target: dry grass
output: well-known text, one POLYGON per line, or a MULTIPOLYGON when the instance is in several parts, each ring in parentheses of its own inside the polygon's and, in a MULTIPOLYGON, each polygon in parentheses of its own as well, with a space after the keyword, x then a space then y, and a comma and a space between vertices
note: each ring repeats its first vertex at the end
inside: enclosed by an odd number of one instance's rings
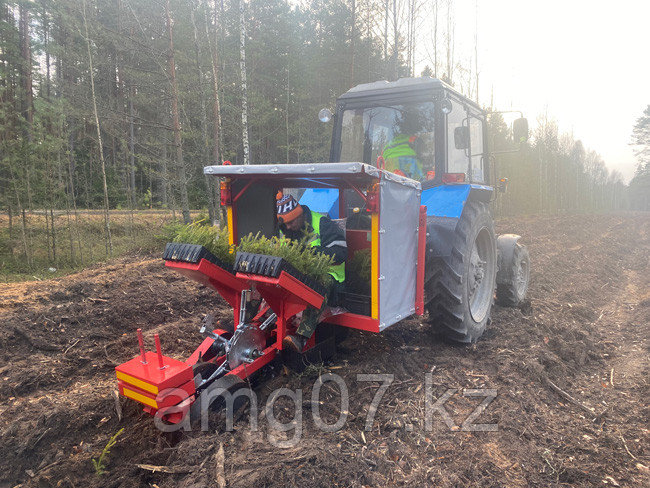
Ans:
MULTIPOLYGON (((115 210, 110 212, 110 222, 113 250, 112 255, 107 255, 103 212, 99 210, 80 210, 76 218, 61 211, 55 212, 54 219, 55 243, 53 252, 51 232, 47 230, 48 225, 44 212, 37 211, 26 214, 26 239, 29 252, 25 253, 22 235, 22 219, 14 216, 10 226, 9 216, 5 213, 0 213, 0 280, 7 282, 39 279, 67 274, 92 264, 116 257, 135 254, 144 255, 162 251, 165 242, 171 239, 167 228, 174 220, 173 212, 165 210, 140 210, 131 215, 129 211, 115 210)), ((194 211, 191 217, 196 218, 201 212, 194 211)), ((177 212, 176 218, 181 218, 177 212)))

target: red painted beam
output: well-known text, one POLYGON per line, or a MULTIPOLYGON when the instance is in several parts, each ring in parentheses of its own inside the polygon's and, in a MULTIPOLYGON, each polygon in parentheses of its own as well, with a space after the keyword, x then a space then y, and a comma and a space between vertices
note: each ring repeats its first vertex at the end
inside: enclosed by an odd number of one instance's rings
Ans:
POLYGON ((424 283, 425 271, 426 249, 426 220, 427 216, 426 211, 426 206, 420 206, 419 219, 418 244, 416 279, 415 313, 418 315, 424 315, 424 283))
POLYGON ((229 374, 234 374, 243 380, 271 362, 276 357, 277 351, 276 346, 270 346, 262 351, 263 355, 256 359, 251 364, 244 363, 232 370, 229 374))
POLYGON ((324 322, 351 328, 373 332, 380 332, 379 327, 379 320, 363 315, 351 313, 340 314, 331 316, 324 320, 324 322))

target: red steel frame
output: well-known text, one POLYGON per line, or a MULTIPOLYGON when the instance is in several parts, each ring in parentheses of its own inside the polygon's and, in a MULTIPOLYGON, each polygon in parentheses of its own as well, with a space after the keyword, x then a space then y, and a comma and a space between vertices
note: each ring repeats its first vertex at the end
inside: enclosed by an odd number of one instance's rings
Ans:
MULTIPOLYGON (((250 289, 252 283, 277 315, 276 341, 262 351, 262 355, 249 364, 242 364, 228 373, 244 379, 271 362, 282 348, 282 341, 290 327, 289 320, 298 313, 309 307, 320 308, 324 300, 323 296, 284 271, 276 278, 243 273, 232 274, 203 258, 199 263, 193 263, 166 261, 166 266, 175 269, 184 275, 214 289, 235 308, 235 319, 238 319, 242 291, 250 289)), ((192 368, 215 341, 211 338, 206 338, 184 363, 162 355, 159 340, 156 333, 157 352, 145 352, 142 337, 139 331, 140 355, 116 367, 119 390, 122 395, 143 403, 148 413, 165 417, 170 422, 180 422, 183 416, 177 407, 192 404, 195 391, 192 368)), ((214 360, 215 364, 221 364, 226 358, 222 356, 214 360)), ((227 334, 223 329, 214 329, 214 333, 220 335, 227 334)), ((315 345, 313 337, 308 345, 315 345)))
MULTIPOLYGON (((233 307, 235 320, 238 321, 242 292, 251 288, 252 284, 277 315, 275 342, 262 351, 262 355, 250 363, 244 363, 228 373, 244 379, 271 362, 282 348, 282 341, 291 328, 290 319, 308 307, 321 308, 324 297, 291 275, 283 271, 275 278, 238 272, 233 274, 203 258, 197 263, 166 261, 165 265, 194 280, 215 290, 233 307)), ((184 363, 162 355, 158 338, 156 334, 157 353, 145 352, 140 334, 141 355, 117 367, 120 393, 145 404, 145 410, 153 414, 164 414, 164 410, 172 406, 189 405, 195 393, 192 368, 215 341, 211 338, 206 338, 184 363), (180 393, 164 393, 170 389, 180 388, 180 393), (180 398, 182 403, 174 402, 170 398, 180 398)), ((421 205, 419 213, 415 311, 418 315, 424 314, 424 280, 426 237, 426 207, 421 205)), ((373 332, 380 332, 379 319, 349 312, 327 317, 323 322, 373 332)), ((350 239, 353 251, 369 247, 368 231, 347 231, 346 239, 350 239)), ((339 210, 345 209, 342 188, 339 188, 339 210)), ((236 196, 232 204, 249 188, 252 180, 236 196)), ((181 421, 182 415, 171 414, 170 421, 181 421)), ((215 328, 214 333, 218 335, 228 334, 225 330, 215 328)), ((236 221, 235 206, 231 205, 232 221, 236 221)), ((218 365, 226 359, 223 355, 213 361, 218 365)), ((314 345, 313 337, 308 344, 309 348, 314 345)), ((344 182, 359 192, 349 181, 344 182)))
POLYGON ((419 213, 418 247, 417 260, 416 285, 415 313, 418 315, 423 315, 424 311, 424 283, 425 271, 426 249, 426 206, 420 206, 419 213))

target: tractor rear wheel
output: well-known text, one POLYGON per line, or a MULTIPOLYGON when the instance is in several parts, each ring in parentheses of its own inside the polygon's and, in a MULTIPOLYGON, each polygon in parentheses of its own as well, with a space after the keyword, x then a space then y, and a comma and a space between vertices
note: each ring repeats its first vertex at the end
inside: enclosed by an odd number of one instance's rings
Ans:
POLYGON ((495 291, 497 264, 496 239, 492 217, 487 204, 483 202, 467 202, 456 227, 451 254, 445 257, 432 260, 431 278, 427 284, 428 302, 427 307, 433 327, 446 338, 456 342, 467 343, 476 342, 483 333, 489 321, 495 291))

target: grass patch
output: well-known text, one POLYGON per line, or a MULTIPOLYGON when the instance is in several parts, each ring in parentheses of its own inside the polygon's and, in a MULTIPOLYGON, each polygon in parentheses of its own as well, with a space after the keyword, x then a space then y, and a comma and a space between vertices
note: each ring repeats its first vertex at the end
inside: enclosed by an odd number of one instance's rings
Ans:
MULTIPOLYGON (((8 214, 0 214, 0 281, 9 282, 46 279, 61 276, 81 270, 93 264, 104 262, 111 258, 132 255, 148 255, 154 252, 162 252, 165 243, 170 241, 180 226, 169 211, 136 211, 132 217, 129 212, 115 210, 110 213, 111 232, 113 247, 112 257, 107 256, 104 235, 104 219, 102 211, 78 211, 77 219, 73 214, 69 218, 64 212, 56 211, 54 217, 54 253, 52 249, 52 236, 50 219, 42 212, 27 213, 25 219, 27 250, 26 255, 22 238, 21 219, 15 216, 10 228, 8 214)), ((193 217, 201 214, 192 212, 193 217)))

